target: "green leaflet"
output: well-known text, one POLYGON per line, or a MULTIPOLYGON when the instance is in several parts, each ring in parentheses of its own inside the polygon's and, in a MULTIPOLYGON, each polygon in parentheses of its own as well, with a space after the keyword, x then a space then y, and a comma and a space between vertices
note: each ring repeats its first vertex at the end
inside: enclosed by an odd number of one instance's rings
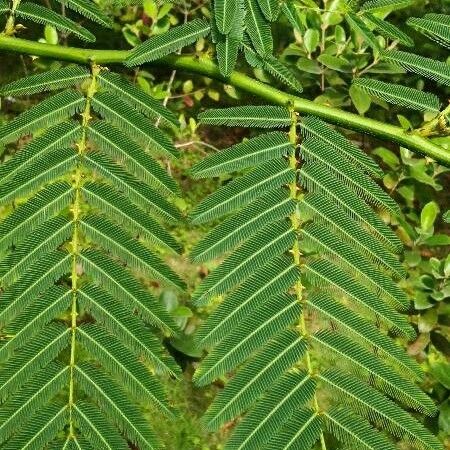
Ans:
POLYGON ((299 171, 301 184, 309 191, 315 193, 321 193, 329 197, 345 210, 348 215, 370 229, 390 250, 398 252, 401 248, 402 244, 395 234, 373 211, 367 204, 343 183, 320 165, 319 162, 314 164, 305 164, 299 171))
POLYGON ((14 81, 4 86, 0 89, 0 95, 5 96, 11 96, 30 95, 45 91, 56 90, 72 86, 80 83, 89 78, 89 71, 83 67, 74 65, 70 65, 50 72, 44 72, 14 81))
POLYGON ((368 0, 362 5, 361 9, 362 11, 377 12, 383 12, 386 10, 391 11, 395 11, 409 6, 414 2, 411 0, 368 0))
POLYGON ((391 358, 391 362, 399 367, 403 370, 407 370, 411 376, 419 380, 423 378, 423 374, 418 364, 412 359, 398 346, 387 336, 383 334, 372 324, 343 306, 338 301, 334 301, 330 296, 321 294, 313 293, 308 297, 307 304, 316 311, 334 321, 356 335, 361 339, 387 356, 391 358))
POLYGON ((385 60, 396 64, 410 72, 416 73, 430 79, 450 87, 450 67, 445 63, 411 53, 400 51, 389 50, 381 53, 382 58, 385 60))
POLYGON ((346 158, 347 160, 373 176, 380 177, 384 174, 375 161, 343 136, 320 119, 312 116, 307 116, 302 120, 300 124, 302 135, 305 137, 314 137, 322 141, 346 158))
POLYGON ((393 402, 389 400, 375 389, 353 377, 332 369, 326 371, 319 376, 320 380, 328 384, 335 394, 344 400, 349 400, 353 401, 359 413, 373 420, 380 420, 390 433, 401 438, 405 437, 413 445, 422 446, 427 449, 433 449, 440 448, 440 444, 434 436, 419 422, 403 410, 393 402))
POLYGON ((89 270, 93 279, 114 297, 119 298, 132 309, 135 310, 144 321, 154 326, 160 327, 169 333, 174 335, 178 332, 177 327, 171 317, 153 295, 146 291, 140 283, 122 266, 108 257, 103 253, 91 249, 83 252, 80 256, 81 263, 89 270))
POLYGON ((357 86, 374 97, 379 98, 393 104, 421 111, 439 111, 440 103, 438 97, 431 93, 421 91, 405 86, 388 83, 373 79, 361 78, 355 78, 352 84, 357 86))
POLYGON ((403 32, 397 27, 390 23, 385 20, 383 20, 369 12, 364 12, 364 18, 365 18, 374 25, 376 30, 383 36, 390 39, 399 41, 402 44, 408 47, 414 47, 414 42, 408 35, 403 32))
POLYGON ((302 450, 309 450, 319 438, 322 430, 322 419, 320 415, 308 408, 303 408, 294 411, 292 415, 275 434, 269 441, 266 448, 276 448, 280 450, 287 450, 291 449, 302 450))
POLYGON ((258 0, 258 3, 260 7, 262 12, 267 20, 270 21, 275 21, 277 18, 280 10, 280 6, 277 0, 258 0))
POLYGON ((210 109, 198 115, 199 120, 202 124, 213 125, 238 126, 249 127, 274 128, 289 126, 291 119, 288 109, 283 107, 266 105, 268 106, 247 106, 218 109, 210 109))
POLYGON ((252 358, 227 384, 225 388, 216 397, 203 418, 204 422, 210 430, 215 430, 249 407, 269 387, 290 367, 303 356, 306 349, 305 340, 292 330, 285 330, 268 343, 258 352, 252 358))
POLYGON ((79 300, 84 310, 89 311, 102 326, 112 334, 121 334, 125 343, 128 348, 151 364, 159 372, 164 373, 168 373, 175 376, 179 375, 180 370, 171 357, 164 353, 159 341, 143 323, 134 315, 130 315, 127 309, 106 292, 97 286, 90 284, 86 284, 80 291, 79 300))
POLYGON ((35 336, 33 340, 17 354, 13 356, 4 364, 4 368, 0 376, 0 398, 4 401, 18 390, 26 381, 27 375, 32 374, 44 367, 51 361, 65 348, 69 345, 69 330, 61 324, 54 323, 46 328, 35 336))
POLYGON ((95 144, 97 148, 125 166, 129 171, 153 187, 166 193, 173 194, 179 194, 179 189, 175 182, 157 162, 147 154, 142 151, 139 145, 123 133, 120 133, 118 129, 107 122, 101 121, 95 121, 89 128, 87 132, 89 138, 95 144))
POLYGON ((4 250, 12 245, 20 242, 29 232, 60 211, 69 204, 73 196, 73 189, 68 183, 60 182, 52 184, 40 191, 33 197, 17 209, 0 223, 0 249, 4 250))
POLYGON ((71 293, 68 289, 57 285, 51 287, 43 292, 36 300, 24 308, 5 328, 9 334, 14 336, 8 340, 0 347, 0 360, 4 361, 11 357, 17 349, 27 344, 33 337, 44 329, 53 319, 66 311, 70 303, 72 297, 71 293))
POLYGON ((52 402, 37 413, 33 414, 31 418, 25 426, 22 426, 20 432, 7 442, 3 449, 8 450, 16 450, 22 448, 42 448, 56 437, 63 428, 68 418, 68 410, 67 405, 64 405, 59 402, 52 402))
POLYGON ((15 119, 0 127, 0 142, 6 143, 13 141, 22 136, 33 132, 43 127, 64 121, 80 111, 84 105, 84 98, 80 93, 69 90, 55 95, 44 100, 40 103, 16 117, 15 119))
POLYGON ((240 41, 229 34, 224 36, 217 42, 216 47, 217 57, 220 71, 225 77, 229 77, 234 69, 235 65, 236 65, 239 49, 241 45, 240 41))
POLYGON ((281 3, 281 10, 289 22, 292 28, 303 34, 306 30, 301 20, 299 20, 298 12, 295 6, 295 3, 291 0, 281 3))
POLYGON ((146 239, 158 246, 163 247, 174 252, 180 252, 181 250, 179 245, 175 240, 157 221, 140 209, 135 206, 127 197, 103 183, 88 183, 82 187, 82 191, 88 203, 115 222, 136 233, 141 235, 146 239))
POLYGON ((369 29, 363 21, 357 15, 350 13, 345 14, 345 19, 352 30, 356 33, 362 36, 363 40, 371 47, 376 51, 379 51, 380 47, 377 40, 375 36, 369 29))
POLYGON ((0 442, 3 444, 13 434, 21 429, 24 423, 28 421, 30 417, 30 412, 42 407, 56 395, 67 383, 69 376, 69 368, 58 363, 51 363, 39 371, 33 376, 30 384, 19 390, 15 396, 2 405, 2 409, 0 415, 0 442))
POLYGON ((177 157, 178 153, 170 140, 163 132, 150 122, 142 115, 132 109, 119 97, 114 94, 104 92, 96 93, 92 100, 92 108, 106 119, 133 138, 146 148, 166 156, 177 157))
POLYGON ((289 141, 286 134, 281 132, 270 132, 237 144, 227 149, 222 150, 218 153, 213 154, 196 164, 191 170, 195 178, 216 176, 248 168, 272 159, 276 159, 293 153, 294 149, 292 145, 289 141))
POLYGON ((413 28, 446 48, 450 48, 450 27, 447 23, 442 23, 439 21, 433 20, 428 17, 422 18, 409 18, 406 23, 413 28))
POLYGON ((265 19, 257 0, 244 0, 246 11, 245 19, 246 31, 250 39, 255 50, 259 55, 264 56, 272 53, 273 49, 273 43, 271 31, 269 23, 265 19))
POLYGON ((395 307, 403 310, 407 310, 409 306, 409 299, 404 295, 396 295, 397 291, 396 286, 389 277, 385 277, 383 272, 375 270, 375 267, 368 261, 363 264, 359 255, 351 246, 340 239, 340 237, 335 235, 322 225, 317 223, 313 223, 304 226, 300 233, 302 240, 301 247, 305 246, 309 252, 315 252, 322 256, 329 255, 332 259, 337 258, 344 267, 348 267, 352 273, 356 273, 363 279, 362 281, 370 285, 373 290, 377 292, 384 290, 388 292, 391 291, 389 300, 396 299, 391 302, 395 307))
POLYGON ((175 222, 182 219, 177 209, 170 203, 158 192, 149 187, 147 184, 141 181, 125 170, 120 164, 116 163, 106 156, 99 152, 90 152, 86 154, 84 161, 87 167, 92 168, 97 174, 102 175, 104 179, 112 184, 119 192, 123 192, 129 199, 139 207, 164 219, 170 221, 175 222))
POLYGON ((34 191, 40 186, 59 178, 63 178, 70 170, 74 168, 78 161, 78 156, 74 149, 61 149, 46 154, 44 161, 37 161, 33 164, 28 166, 26 171, 23 171, 8 182, 0 185, 0 201, 6 203, 11 201, 17 198, 25 196, 34 191))
POLYGON ((111 450, 115 449, 120 450, 126 450, 129 448, 127 443, 121 435, 117 434, 112 426, 105 418, 92 404, 81 401, 78 401, 73 408, 73 412, 74 420, 77 425, 90 442, 94 448, 101 448, 107 450, 111 450))
POLYGON ((365 308, 373 313, 373 317, 379 317, 382 322, 387 324, 389 329, 397 334, 401 334, 411 339, 415 339, 415 334, 414 330, 403 316, 397 312, 362 285, 353 280, 350 275, 345 272, 338 266, 325 260, 320 259, 306 265, 303 273, 308 282, 317 287, 327 290, 342 293, 352 299, 365 308))
POLYGON ((295 234, 287 222, 282 221, 268 226, 255 235, 233 253, 210 274, 196 290, 193 295, 193 299, 199 306, 214 295, 224 293, 253 273, 266 262, 268 258, 276 256, 286 251, 293 242, 295 238, 295 234))
POLYGON ((285 294, 273 296, 267 300, 258 308, 254 312, 254 316, 249 318, 238 327, 232 330, 224 340, 202 361, 202 365, 195 373, 193 381, 200 386, 209 383, 218 377, 223 375, 246 359, 250 354, 259 348, 281 331, 294 322, 301 312, 301 307, 296 298, 285 294))
POLYGON ((289 68, 272 55, 266 55, 262 57, 251 50, 251 48, 246 45, 244 49, 245 51, 245 56, 250 65, 258 67, 261 67, 286 86, 296 92, 303 92, 303 88, 296 76, 289 68))
POLYGON ((95 42, 95 36, 86 29, 75 22, 43 6, 27 2, 20 3, 15 12, 16 16, 22 19, 28 20, 45 25, 52 25, 57 29, 66 33, 72 33, 79 38, 88 42, 95 42))
POLYGON ((223 34, 228 34, 231 30, 233 26, 236 13, 239 4, 239 0, 216 0, 214 3, 214 12, 215 24, 219 32, 223 34))
POLYGON ((105 27, 110 28, 112 27, 112 22, 110 18, 102 12, 102 11, 96 4, 89 0, 57 0, 59 3, 64 4, 69 8, 75 11, 81 15, 105 27))
POLYGON ((41 293, 45 291, 58 280, 64 274, 70 271, 70 255, 56 250, 44 255, 25 272, 22 278, 3 292, 2 297, 2 303, 0 311, 0 322, 3 326, 7 324, 31 302, 41 293))
POLYGON ((43 159, 45 154, 50 151, 72 146, 75 141, 80 138, 81 127, 75 122, 63 122, 50 128, 44 133, 34 139, 18 152, 10 159, 0 165, 0 185, 7 182, 21 172, 26 170, 31 165, 35 164, 43 159))
POLYGON ((200 19, 196 19, 181 25, 174 27, 165 33, 158 36, 152 37, 142 44, 136 47, 125 62, 128 67, 135 66, 161 58, 182 48, 193 43, 202 37, 204 37, 209 33, 210 29, 209 23, 200 19))
POLYGON ((324 349, 330 351, 354 364, 359 368, 374 376, 380 383, 381 389, 393 397, 398 399, 405 404, 425 414, 434 415, 436 407, 430 398, 425 395, 418 387, 403 378, 388 366, 382 362, 368 350, 356 344, 348 338, 333 332, 327 330, 323 330, 313 336, 313 340, 320 344, 324 349))
POLYGON ((269 440, 273 436, 273 432, 280 428, 282 424, 288 420, 296 409, 309 401, 314 394, 315 386, 315 382, 309 375, 302 371, 295 370, 287 373, 279 379, 278 383, 263 397, 238 426, 226 446, 226 449, 244 449, 248 450, 263 447, 269 440))
POLYGON ((357 416, 343 409, 334 407, 325 413, 325 422, 327 429, 335 435, 342 443, 359 447, 357 448, 372 450, 395 450, 394 445, 387 440, 382 434, 378 433, 366 422, 357 416))
POLYGON ((61 216, 56 216, 44 222, 22 241, 16 247, 11 253, 0 262, 0 278, 2 286, 7 286, 16 281, 27 268, 33 264, 44 255, 48 253, 70 238, 73 231, 73 223, 61 216))
POLYGON ((158 101, 141 89, 131 83, 125 78, 115 73, 104 70, 99 73, 98 78, 99 83, 103 86, 131 104, 135 109, 148 117, 155 119, 162 118, 168 123, 179 126, 178 120, 174 114, 158 101))
POLYGON ((128 402, 125 391, 113 380, 107 375, 100 370, 88 363, 83 363, 75 367, 75 378, 80 384, 82 390, 95 399, 97 403, 101 405, 103 410, 109 421, 120 429, 124 430, 126 436, 130 441, 144 449, 152 449, 158 446, 158 441, 148 424, 143 418, 138 408, 128 402))
POLYGON ((358 196, 379 207, 389 211, 394 214, 399 214, 400 210, 398 205, 371 179, 357 169, 349 166, 347 161, 343 158, 342 159, 337 155, 326 145, 319 140, 311 139, 306 139, 302 144, 300 152, 303 160, 307 163, 315 164, 320 162, 322 164, 339 179, 345 183, 345 185, 352 188, 358 196))
POLYGON ((278 295, 286 291, 293 285, 300 275, 300 271, 287 257, 283 255, 272 260, 261 267, 245 281, 232 293, 228 296, 226 302, 222 302, 201 326, 196 335, 196 339, 199 343, 199 345, 206 346, 216 345, 248 319, 254 309, 259 308, 267 299, 278 295))
MULTIPOLYGON (((356 246, 356 248, 363 256, 393 272, 396 276, 405 277, 405 270, 399 261, 396 255, 391 253, 385 246, 371 234, 356 222, 350 221, 344 212, 325 196, 319 193, 307 194, 299 205, 301 217, 303 222, 307 222, 312 219, 321 222, 334 231, 341 237, 345 238, 352 245, 356 246)), ((397 291, 393 297, 399 298, 403 296, 397 291)))
POLYGON ((146 367, 122 344, 112 335, 106 333, 97 325, 91 324, 87 324, 79 328, 79 338, 80 342, 91 354, 97 358, 105 369, 119 378, 122 383, 127 386, 130 393, 139 401, 146 401, 150 402, 160 409, 163 413, 170 417, 174 414, 167 401, 166 396, 161 385, 154 377, 150 377, 146 367))
POLYGON ((286 191, 279 189, 269 191, 254 201, 250 203, 238 213, 227 219, 209 232, 204 239, 197 243, 192 250, 191 257, 193 261, 203 261, 210 260, 236 247, 239 243, 252 236, 262 228, 268 224, 286 217, 295 210, 295 203, 288 195, 286 191))
POLYGON ((103 217, 91 215, 84 218, 80 221, 80 226, 88 238, 97 244, 102 246, 105 251, 109 251, 114 255, 122 259, 131 268, 137 271, 149 273, 153 277, 167 285, 181 290, 185 288, 185 284, 180 279, 162 260, 129 234, 125 232, 118 226, 103 217))
MULTIPOLYGON (((220 72, 226 77, 230 76, 236 64, 239 51, 242 45, 244 29, 244 20, 245 12, 243 2, 242 0, 237 0, 234 14, 230 16, 231 25, 229 30, 223 35, 217 24, 218 19, 215 17, 211 25, 212 39, 216 46, 216 54, 220 72)), ((228 8, 235 0, 224 0, 223 5, 228 8)), ((215 3, 216 9, 219 1, 215 3)))
POLYGON ((235 210, 240 207, 259 197, 264 193, 271 190, 293 181, 295 177, 295 173, 286 162, 279 160, 273 160, 262 164, 254 170, 222 187, 195 207, 192 213, 193 223, 202 223, 224 215, 235 210))

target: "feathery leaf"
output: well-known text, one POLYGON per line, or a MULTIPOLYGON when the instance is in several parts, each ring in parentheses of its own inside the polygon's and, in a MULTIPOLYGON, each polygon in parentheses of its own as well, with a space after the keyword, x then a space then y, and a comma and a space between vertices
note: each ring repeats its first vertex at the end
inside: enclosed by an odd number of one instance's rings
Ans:
POLYGON ((85 101, 84 97, 79 93, 71 90, 67 90, 55 95, 44 100, 18 116, 11 121, 0 127, 0 142, 7 143, 15 140, 26 134, 30 134, 44 127, 63 121, 81 111, 85 101))
POLYGON ((432 20, 428 17, 422 18, 410 18, 407 20, 407 24, 419 32, 438 43, 448 49, 450 48, 450 26, 446 25, 446 24, 439 21, 432 20))
POLYGON ((81 126, 75 122, 63 122, 48 129, 41 135, 35 138, 22 149, 13 155, 13 157, 0 165, 0 185, 7 182, 21 172, 26 170, 29 166, 33 165, 43 160, 45 154, 51 151, 72 146, 72 144, 80 138, 81 134, 81 126))
POLYGON ((352 84, 357 86, 370 95, 390 103, 420 111, 439 111, 440 102, 438 97, 431 93, 420 91, 406 86, 387 83, 375 79, 359 78, 354 79, 352 84))
POLYGON ((85 324, 77 329, 80 343, 88 350, 90 354, 99 360, 103 367, 115 377, 119 379, 135 399, 139 401, 147 401, 156 406, 168 417, 173 417, 173 412, 168 404, 164 391, 158 380, 150 376, 150 372, 114 335, 105 333, 98 325, 90 324, 85 324))
POLYGON ((249 356, 277 334, 288 327, 301 314, 301 306, 295 297, 282 294, 270 298, 254 311, 254 315, 231 331, 226 338, 222 340, 202 362, 195 374, 193 380, 197 385, 201 386, 209 383, 218 377, 223 375, 240 364, 249 356))
POLYGON ((87 130, 87 135, 97 148, 122 164, 132 173, 155 188, 169 194, 179 194, 179 189, 175 182, 159 164, 146 153, 142 151, 141 147, 131 139, 107 122, 103 121, 94 121, 87 130))
POLYGON ((191 259, 195 262, 199 262, 211 260, 234 248, 241 242, 252 236, 262 228, 268 224, 287 217, 295 211, 295 201, 284 190, 276 189, 267 192, 234 215, 228 218, 211 231, 199 242, 194 247, 191 252, 191 259))
POLYGON ((368 0, 362 5, 361 9, 362 11, 379 12, 383 12, 386 10, 391 11, 395 11, 409 6, 414 2, 411 0, 368 0))
POLYGON ((236 144, 231 147, 209 156, 195 165, 191 170, 195 178, 217 176, 223 174, 237 171, 251 167, 270 160, 277 159, 292 154, 294 150, 285 133, 275 131, 255 137, 241 143, 236 144))
POLYGON ((292 330, 285 330, 267 344, 246 363, 226 385, 224 390, 220 391, 206 413, 203 419, 209 430, 216 430, 223 424, 235 417, 250 406, 269 387, 289 368, 293 366, 303 355, 306 349, 305 340, 292 330))
POLYGON ((295 172, 286 161, 280 160, 273 160, 262 164, 247 174, 241 177, 236 179, 219 189, 197 205, 192 212, 193 223, 203 223, 230 213, 256 199, 266 192, 289 183, 295 179, 295 172))
POLYGON ((172 28, 163 34, 152 37, 132 50, 131 55, 125 60, 125 65, 130 67, 153 61, 161 58, 197 41, 199 39, 206 36, 210 31, 210 26, 208 22, 200 19, 194 19, 194 20, 172 28))
POLYGON ((111 293, 113 297, 128 305, 131 309, 135 310, 144 321, 171 334, 176 334, 177 328, 171 317, 159 302, 133 277, 126 270, 126 269, 103 254, 95 250, 90 249, 85 251, 80 254, 80 260, 91 277, 106 290, 111 293))
POLYGON ((50 25, 63 32, 67 33, 71 33, 83 40, 89 42, 95 42, 96 39, 94 35, 89 31, 75 22, 43 6, 37 4, 26 2, 21 2, 15 11, 16 16, 22 19, 33 21, 33 22, 45 25, 50 25))
POLYGON ((295 233, 287 222, 282 221, 277 223, 271 224, 261 230, 229 256, 212 272, 203 281, 193 294, 193 299, 197 305, 201 305, 214 295, 221 294, 227 291, 251 275, 259 268, 266 263, 268 258, 272 258, 281 254, 288 249, 292 245, 295 238, 295 233))
POLYGON ((234 20, 239 3, 239 0, 216 0, 214 3, 214 13, 215 23, 220 33, 224 34, 228 34, 232 28, 234 23, 234 20))
POLYGON ((73 230, 73 223, 61 216, 57 216, 43 223, 38 227, 21 242, 17 246, 9 255, 0 262, 0 281, 3 286, 7 286, 16 281, 22 274, 26 272, 27 267, 31 266, 44 255, 52 251, 65 241, 70 238, 73 230))
POLYGON ((106 184, 90 182, 84 185, 82 189, 83 194, 90 205, 98 209, 113 221, 122 225, 159 246, 166 248, 175 252, 180 252, 180 246, 170 234, 155 220, 143 211, 138 208, 124 195, 116 191, 106 184))
POLYGON ((103 26, 108 28, 112 28, 113 23, 109 17, 103 13, 101 9, 93 2, 89 0, 57 0, 59 3, 64 4, 69 8, 83 16, 93 21, 98 23, 103 26))
POLYGON ((267 105, 265 106, 253 106, 244 106, 216 109, 210 109, 197 115, 200 123, 208 125, 240 126, 249 127, 273 128, 284 127, 288 127, 291 122, 291 117, 288 109, 283 107, 267 105))
POLYGON ((348 24, 353 31, 361 36, 366 43, 376 51, 380 50, 379 44, 374 34, 369 29, 364 22, 360 17, 352 13, 345 14, 345 19, 348 24))
POLYGON ((104 250, 121 259, 131 268, 138 271, 144 272, 170 286, 181 290, 185 288, 184 284, 180 279, 159 257, 154 254, 142 244, 118 226, 103 217, 91 215, 82 219, 79 223, 80 228, 90 240, 101 246, 104 250))
POLYGON ((246 31, 249 36, 255 50, 259 55, 264 56, 272 53, 273 49, 273 42, 270 25, 266 20, 262 12, 257 0, 244 0, 246 11, 245 19, 246 31))
POLYGON ((361 149, 357 147, 338 132, 321 120, 313 116, 306 116, 300 123, 302 135, 305 137, 313 137, 318 138, 323 141, 329 146, 334 149, 337 153, 341 154, 352 163, 373 176, 379 177, 383 176, 383 172, 373 159, 364 153, 361 149))
POLYGON ((129 103, 139 112, 150 118, 157 119, 160 117, 169 123, 179 127, 179 122, 175 115, 161 103, 130 82, 125 78, 118 74, 110 72, 106 70, 101 70, 97 77, 97 78, 101 86, 117 95, 121 98, 129 103))
POLYGON ((21 242, 31 231, 37 227, 67 206, 70 202, 73 196, 73 189, 68 183, 60 182, 46 187, 25 203, 19 206, 16 210, 0 223, 0 251, 3 251, 12 245, 21 242))
POLYGON ((404 45, 408 47, 414 47, 414 41, 406 34, 393 24, 374 15, 369 12, 365 12, 364 16, 371 24, 375 26, 375 30, 379 32, 383 36, 390 39, 395 40, 404 45))
POLYGON ((85 67, 74 65, 70 65, 59 69, 44 72, 29 76, 12 82, 1 87, 0 91, 0 95, 5 96, 11 96, 30 95, 46 91, 56 90, 76 85, 86 80, 89 76, 89 72, 85 67))
POLYGON ((390 50, 381 52, 382 59, 396 64, 408 71, 415 73, 450 87, 450 66, 446 63, 414 54, 401 51, 390 50))
POLYGON ((154 366, 160 373, 168 373, 172 375, 178 375, 180 370, 171 357, 164 354, 162 344, 155 335, 133 314, 105 291, 98 287, 88 283, 81 288, 78 292, 78 296, 80 303, 85 310, 92 314, 96 321, 112 334, 120 337, 121 341, 140 358, 144 358, 154 366))
POLYGON ((107 92, 98 92, 92 99, 92 108, 107 120, 139 142, 146 148, 159 154, 172 157, 177 157, 178 153, 169 138, 158 128, 154 125, 141 114, 128 106, 122 99, 114 94, 107 92))

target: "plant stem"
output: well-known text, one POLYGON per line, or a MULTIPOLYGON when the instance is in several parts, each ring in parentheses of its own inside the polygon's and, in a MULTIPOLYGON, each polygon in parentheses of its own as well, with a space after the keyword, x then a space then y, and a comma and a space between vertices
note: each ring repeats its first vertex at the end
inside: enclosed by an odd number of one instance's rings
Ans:
MULTIPOLYGON (((394 142, 412 151, 429 157, 444 165, 450 167, 450 151, 436 145, 416 132, 408 132, 396 126, 316 103, 312 101, 286 93, 256 80, 242 73, 235 71, 227 78, 223 77, 218 68, 210 59, 187 56, 169 55, 151 64, 185 71, 206 76, 234 86, 273 104, 286 105, 293 104, 295 111, 305 114, 310 114, 321 118, 330 123, 352 130, 372 135, 389 142, 394 142)), ((44 57, 84 64, 89 64, 93 62, 100 64, 122 64, 131 52, 124 50, 97 50, 58 46, 21 39, 0 34, 0 50, 44 57)))

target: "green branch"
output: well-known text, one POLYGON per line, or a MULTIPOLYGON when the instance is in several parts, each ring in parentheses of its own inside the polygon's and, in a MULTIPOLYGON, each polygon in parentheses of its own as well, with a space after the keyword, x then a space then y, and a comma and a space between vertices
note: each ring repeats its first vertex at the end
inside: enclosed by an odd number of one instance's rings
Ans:
MULTIPOLYGON (((197 57, 172 55, 151 63, 151 64, 185 71, 209 77, 229 84, 271 103, 282 105, 292 105, 296 111, 302 114, 309 114, 317 116, 330 123, 336 124, 348 129, 361 132, 375 136, 383 140, 396 143, 407 148, 412 151, 431 158, 442 164, 450 167, 450 151, 436 145, 416 132, 406 132, 402 129, 382 122, 337 109, 318 104, 312 101, 286 93, 258 81, 242 73, 234 71, 229 78, 223 77, 218 68, 211 60, 197 57)), ((129 55, 129 51, 123 50, 105 50, 83 49, 71 47, 63 47, 1 35, 0 36, 0 50, 86 64, 94 62, 98 64, 107 64, 122 63, 129 55)))

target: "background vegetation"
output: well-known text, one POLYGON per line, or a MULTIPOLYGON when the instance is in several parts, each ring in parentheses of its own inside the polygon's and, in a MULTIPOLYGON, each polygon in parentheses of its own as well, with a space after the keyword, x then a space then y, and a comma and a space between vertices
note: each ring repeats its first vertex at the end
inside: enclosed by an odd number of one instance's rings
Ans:
MULTIPOLYGON (((443 213, 450 208, 450 170, 388 143, 366 138, 360 145, 380 162, 387 172, 382 182, 401 206, 403 214, 398 230, 406 249, 404 261, 410 275, 401 284, 414 301, 415 309, 412 319, 419 331, 418 338, 408 346, 408 353, 418 360, 427 374, 422 388, 439 404, 440 416, 428 420, 428 425, 450 449, 450 254, 450 225, 442 220, 443 213)), ((359 40, 346 34, 346 28, 332 11, 340 0, 300 0, 295 11, 296 32, 288 35, 282 22, 274 25, 275 47, 287 65, 294 70, 304 88, 303 96, 320 103, 338 107, 409 129, 419 128, 424 119, 423 115, 375 101, 361 90, 350 86, 352 79, 365 74, 417 88, 425 86, 446 103, 450 97, 450 90, 415 76, 405 77, 401 70, 372 58, 370 53, 362 51, 359 40)), ((245 130, 231 129, 224 133, 212 128, 198 127, 195 118, 199 110, 212 106, 227 106, 253 101, 231 86, 219 84, 206 79, 159 68, 151 71, 135 69, 134 81, 153 96, 164 101, 181 118, 182 130, 173 137, 182 154, 177 164, 167 166, 182 187, 184 197, 178 205, 186 214, 217 185, 228 182, 226 178, 200 183, 189 178, 189 168, 203 156, 229 146, 245 137, 245 130)), ((167 448, 175 450, 220 449, 232 422, 217 434, 209 435, 201 427, 199 418, 221 386, 220 382, 211 387, 197 389, 189 382, 199 357, 191 342, 191 336, 208 311, 195 309, 190 305, 188 296, 181 297, 171 291, 160 291, 160 298, 167 309, 174 311, 186 334, 185 339, 171 342, 172 351, 185 371, 181 383, 167 383, 171 399, 184 414, 173 424, 164 419, 154 420, 155 412, 149 411, 158 434, 163 437, 167 448)), ((94 27, 98 48, 129 48, 186 20, 210 14, 208 2, 197 1, 158 5, 152 0, 144 0, 144 7, 115 8, 114 32, 94 27)), ((0 84, 24 75, 57 66, 56 62, 2 54, 0 58, 0 84)), ((450 0, 417 0, 411 8, 392 15, 389 20, 404 30, 404 17, 421 16, 428 12, 450 13, 450 0)), ((190 290, 212 269, 210 265, 193 266, 185 257, 168 261, 188 283, 190 290)), ((448 51, 411 32, 417 45, 414 52, 436 59, 450 61, 448 51)), ((0 122, 10 119, 27 108, 38 99, 4 98, 0 115, 0 122)), ((187 225, 173 230, 183 245, 187 254, 199 237, 208 231, 209 225, 203 227, 187 225)), ((68 40, 50 27, 46 27, 44 36, 32 27, 23 34, 53 44, 68 40)), ((258 68, 253 70, 253 75, 262 80, 271 80, 269 74, 258 68)), ((211 51, 201 39, 190 52, 211 51)), ((10 146, 0 149, 1 159, 6 160, 15 149, 10 146)), ((441 145, 450 149, 450 136, 438 138, 441 145)), ((106 11, 110 9, 108 0, 100 0, 106 11)), ((353 139, 361 139, 358 135, 348 135, 353 139)))

